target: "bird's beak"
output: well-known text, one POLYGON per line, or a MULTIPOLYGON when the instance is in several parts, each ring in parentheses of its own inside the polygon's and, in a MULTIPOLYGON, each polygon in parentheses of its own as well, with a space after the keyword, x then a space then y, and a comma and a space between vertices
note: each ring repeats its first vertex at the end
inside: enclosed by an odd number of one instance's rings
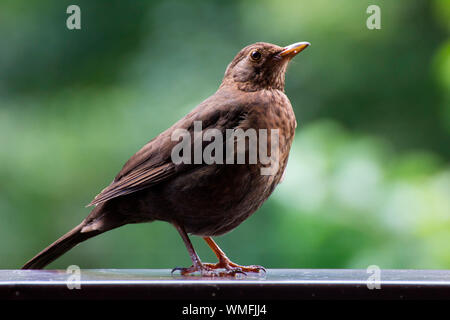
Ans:
POLYGON ((300 52, 302 51, 309 46, 310 46, 310 43, 308 42, 298 42, 285 47, 283 49, 278 55, 284 58, 288 58, 290 59, 292 58, 300 52))

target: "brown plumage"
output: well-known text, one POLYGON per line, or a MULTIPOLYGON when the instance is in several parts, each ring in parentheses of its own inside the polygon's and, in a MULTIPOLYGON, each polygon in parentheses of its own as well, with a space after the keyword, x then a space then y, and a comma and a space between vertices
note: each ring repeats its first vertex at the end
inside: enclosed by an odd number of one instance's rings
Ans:
MULTIPOLYGON (((180 233, 193 261, 193 267, 179 269, 183 275, 198 271, 204 275, 233 275, 239 272, 258 272, 264 268, 256 266, 243 267, 232 263, 218 247, 210 237, 224 234, 236 227, 258 209, 279 183, 285 169, 296 126, 295 116, 288 98, 284 93, 285 72, 290 59, 309 45, 308 43, 297 43, 285 48, 263 42, 250 45, 241 50, 227 67, 224 78, 217 92, 199 105, 187 115, 148 143, 129 159, 112 183, 101 192, 89 205, 95 206, 91 213, 76 227, 25 264, 23 269, 41 269, 82 241, 125 224, 147 222, 158 220, 166 221, 174 225, 180 233), (216 129, 225 135, 226 129, 267 129, 269 135, 272 129, 279 129, 277 168, 273 175, 261 175, 261 168, 265 166, 259 159, 257 163, 249 164, 249 145, 245 147, 246 164, 205 164, 175 163, 172 159, 172 150, 180 142, 171 138, 176 129, 186 129, 192 138, 191 146, 194 146, 194 121, 201 121, 203 132, 208 129, 216 129), (187 233, 202 236, 218 257, 220 261, 214 265, 201 263, 190 242, 187 233)), ((202 150, 210 143, 202 141, 202 150)), ((268 139, 268 151, 272 142, 268 139)))

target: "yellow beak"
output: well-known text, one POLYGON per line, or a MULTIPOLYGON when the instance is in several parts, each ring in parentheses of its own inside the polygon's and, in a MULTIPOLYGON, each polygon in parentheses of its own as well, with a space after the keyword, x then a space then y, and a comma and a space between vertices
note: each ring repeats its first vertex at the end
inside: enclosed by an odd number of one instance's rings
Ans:
POLYGON ((279 54, 281 57, 286 57, 291 58, 293 57, 302 51, 309 46, 310 46, 310 43, 308 42, 298 42, 285 47, 283 49, 279 54))

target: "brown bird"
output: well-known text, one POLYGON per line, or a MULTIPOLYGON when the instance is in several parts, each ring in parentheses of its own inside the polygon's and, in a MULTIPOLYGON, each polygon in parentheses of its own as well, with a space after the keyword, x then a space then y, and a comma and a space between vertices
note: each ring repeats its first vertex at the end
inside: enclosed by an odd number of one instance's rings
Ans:
POLYGON ((149 142, 129 159, 110 185, 103 190, 89 205, 95 206, 89 215, 77 226, 41 252, 24 265, 22 269, 41 269, 81 242, 107 231, 128 224, 161 220, 171 223, 179 232, 186 246, 193 263, 190 268, 174 268, 184 275, 197 272, 205 276, 225 276, 248 272, 259 272, 265 269, 259 266, 241 266, 232 262, 211 238, 231 231, 256 211, 269 196, 283 176, 296 127, 296 119, 290 102, 284 92, 286 68, 290 59, 308 46, 308 42, 300 42, 286 47, 260 42, 244 47, 228 66, 219 89, 178 122, 149 142), (270 156, 273 172, 262 174, 262 169, 267 167, 267 162, 262 162, 261 153, 256 162, 250 161, 252 149, 250 135, 244 136, 248 141, 240 152, 245 155, 245 161, 232 164, 228 161, 220 161, 219 156, 231 142, 232 157, 239 156, 238 137, 229 137, 222 140, 215 136, 208 140, 202 135, 212 128, 215 134, 230 132, 256 130, 259 142, 263 137, 267 137, 267 144, 259 147, 265 150, 271 150, 270 156), (202 263, 189 240, 188 234, 202 236, 218 258, 218 264, 202 263), (194 148, 192 154, 187 147, 177 154, 186 161, 174 161, 174 151, 180 148, 180 137, 173 139, 176 132, 188 133, 184 136, 188 142, 182 146, 194 148), (200 158, 214 142, 217 147, 209 154, 215 158, 213 162, 199 161, 196 151, 200 150, 200 158), (269 131, 278 133, 276 143, 269 131), (201 126, 200 137, 196 131, 200 122, 201 126), (267 136, 261 135, 261 129, 267 130, 267 136), (272 146, 277 146, 277 152, 272 152, 272 146))

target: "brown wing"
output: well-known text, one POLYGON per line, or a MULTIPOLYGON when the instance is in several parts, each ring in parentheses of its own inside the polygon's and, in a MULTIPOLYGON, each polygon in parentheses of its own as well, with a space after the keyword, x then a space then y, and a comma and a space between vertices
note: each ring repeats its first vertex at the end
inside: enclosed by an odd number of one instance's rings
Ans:
POLYGON ((203 129, 212 128, 216 128, 220 130, 237 127, 242 120, 245 113, 245 106, 227 96, 217 98, 217 93, 206 100, 177 123, 148 143, 134 155, 129 159, 112 183, 98 194, 88 206, 97 205, 111 199, 141 190, 155 185, 164 181, 178 173, 187 170, 192 169, 194 165, 184 164, 174 164, 171 160, 171 150, 179 141, 171 141, 171 135, 174 130, 179 128, 189 130, 192 138, 194 121, 202 121, 203 129), (216 100, 212 98, 216 96, 216 100))
POLYGON ((160 182, 168 178, 175 172, 173 163, 169 162, 154 168, 148 168, 144 167, 133 171, 122 179, 112 183, 98 195, 94 199, 88 206, 96 205, 116 197, 124 195, 144 189, 160 182))

